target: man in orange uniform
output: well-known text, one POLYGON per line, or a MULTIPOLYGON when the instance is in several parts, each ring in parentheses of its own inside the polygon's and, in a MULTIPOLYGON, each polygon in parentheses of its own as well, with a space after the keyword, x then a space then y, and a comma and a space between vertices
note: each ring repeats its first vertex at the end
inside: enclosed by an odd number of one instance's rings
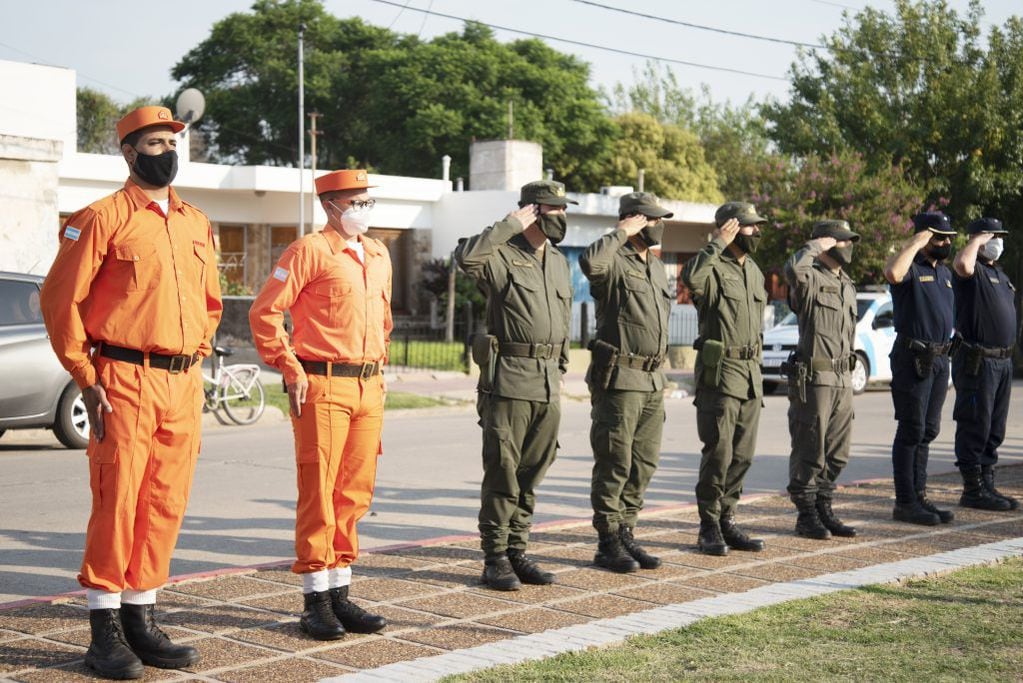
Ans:
POLYGON ((282 371, 288 392, 296 447, 298 492, 296 530, 296 560, 291 570, 303 576, 304 608, 300 624, 303 630, 317 640, 335 640, 347 631, 366 633, 378 631, 386 625, 385 618, 369 614, 348 599, 352 563, 358 558, 357 523, 367 511, 372 500, 381 436, 385 390, 382 367, 387 357, 391 328, 391 261, 385 245, 365 235, 374 201, 369 195, 365 170, 339 170, 316 179, 316 190, 329 222, 322 231, 300 238, 287 248, 250 309, 249 318, 256 346, 266 363, 282 371), (290 310, 295 328, 290 340, 284 326, 284 311, 290 310))
POLYGON ((42 288, 40 304, 56 356, 81 388, 88 411, 92 436, 87 450, 93 501, 79 583, 87 589, 92 640, 84 662, 109 678, 142 678, 143 663, 163 668, 182 668, 199 661, 195 648, 174 645, 153 621, 156 591, 168 578, 170 561, 187 503, 198 452, 202 398, 200 359, 212 351, 209 342, 223 314, 211 223, 201 211, 182 201, 170 185, 177 170, 176 133, 184 128, 165 107, 149 106, 134 110, 117 123, 117 132, 130 175, 123 189, 70 216, 63 229, 59 251, 42 288))

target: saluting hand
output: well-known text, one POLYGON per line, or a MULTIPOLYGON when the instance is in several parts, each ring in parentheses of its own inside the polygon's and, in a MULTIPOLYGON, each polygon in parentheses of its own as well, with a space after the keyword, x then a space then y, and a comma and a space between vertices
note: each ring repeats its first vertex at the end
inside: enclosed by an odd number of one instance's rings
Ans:
POLYGON ((732 242, 739 231, 740 227, 738 220, 732 217, 712 233, 712 238, 720 238, 725 242, 726 246, 732 242))
POLYGON ((290 408, 292 415, 297 418, 301 418, 302 406, 306 401, 306 397, 309 385, 307 380, 303 379, 287 385, 290 408))
POLYGON ((919 250, 925 247, 936 234, 929 230, 922 230, 914 235, 910 240, 910 245, 919 250))
POLYGON ((823 236, 809 241, 809 244, 818 244, 820 247, 822 252, 830 249, 837 244, 837 240, 833 237, 827 236, 823 236))
POLYGON ((979 247, 984 245, 994 237, 994 233, 988 232, 980 232, 982 233, 977 233, 970 237, 970 242, 976 243, 979 247))
POLYGON ((102 441, 105 433, 103 413, 113 413, 112 407, 108 400, 103 386, 98 382, 82 390, 82 397, 86 407, 91 433, 95 436, 97 441, 102 441))
POLYGON ((507 216, 516 218, 522 225, 524 229, 532 225, 537 221, 538 213, 538 206, 534 204, 528 204, 512 212, 507 216))
POLYGON ((625 217, 618 222, 616 228, 624 231, 630 237, 634 236, 647 226, 648 220, 643 214, 634 214, 625 217))

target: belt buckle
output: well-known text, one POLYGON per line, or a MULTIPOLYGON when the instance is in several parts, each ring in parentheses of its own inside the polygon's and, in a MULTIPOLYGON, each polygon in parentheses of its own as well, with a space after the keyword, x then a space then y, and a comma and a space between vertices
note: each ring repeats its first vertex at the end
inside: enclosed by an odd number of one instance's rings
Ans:
POLYGON ((371 362, 367 363, 363 363, 362 367, 360 371, 360 379, 364 380, 369 380, 376 374, 377 364, 376 362, 371 362))
POLYGON ((175 355, 170 356, 168 370, 169 374, 179 374, 187 370, 189 361, 191 360, 191 356, 185 355, 175 355))
POLYGON ((536 343, 533 347, 533 357, 539 359, 546 359, 551 357, 553 350, 553 345, 548 343, 536 343))

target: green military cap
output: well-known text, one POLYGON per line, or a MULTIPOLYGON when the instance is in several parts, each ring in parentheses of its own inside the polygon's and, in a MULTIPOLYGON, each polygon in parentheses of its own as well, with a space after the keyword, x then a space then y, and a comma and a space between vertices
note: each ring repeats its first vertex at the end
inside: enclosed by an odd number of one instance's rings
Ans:
POLYGON ((560 182, 551 180, 541 180, 528 183, 521 188, 519 205, 523 206, 530 204, 540 204, 556 206, 565 206, 570 203, 578 205, 578 202, 567 198, 564 184, 560 182))
POLYGON ((750 203, 733 201, 725 203, 718 208, 715 213, 715 222, 719 227, 732 218, 738 219, 740 226, 761 224, 767 222, 767 219, 758 215, 754 205, 750 203))
POLYGON ((640 214, 653 218, 671 218, 674 213, 658 205, 659 200, 655 194, 642 192, 631 192, 620 197, 619 215, 640 214))
POLYGON ((837 220, 827 219, 816 222, 813 227, 811 238, 814 239, 822 237, 831 237, 838 241, 850 240, 856 242, 860 240, 860 235, 852 231, 848 222, 844 220, 837 220))

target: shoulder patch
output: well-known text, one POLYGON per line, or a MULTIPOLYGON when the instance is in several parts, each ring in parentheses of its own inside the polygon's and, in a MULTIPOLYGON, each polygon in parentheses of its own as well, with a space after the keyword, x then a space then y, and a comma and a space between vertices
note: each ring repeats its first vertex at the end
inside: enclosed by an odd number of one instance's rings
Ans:
POLYGON ((70 240, 75 241, 79 240, 81 234, 81 230, 69 225, 65 229, 64 233, 64 237, 70 240))
POLYGON ((289 275, 289 271, 281 267, 277 267, 273 273, 273 278, 274 278, 282 282, 286 282, 289 275))

